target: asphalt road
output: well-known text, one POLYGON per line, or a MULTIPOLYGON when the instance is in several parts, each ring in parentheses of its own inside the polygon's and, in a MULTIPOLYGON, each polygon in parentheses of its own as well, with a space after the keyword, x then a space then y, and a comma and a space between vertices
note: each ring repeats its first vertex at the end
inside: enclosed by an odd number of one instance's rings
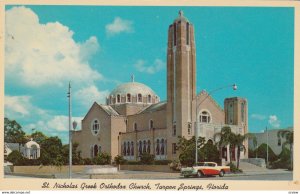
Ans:
MULTIPOLYGON (((191 180, 244 180, 279 180, 277 181, 284 180, 292 180, 293 176, 292 172, 288 172, 272 174, 254 174, 248 175, 244 174, 238 175, 226 175, 223 177, 215 176, 200 178, 194 177, 184 178, 179 175, 179 173, 167 173, 155 172, 135 171, 123 171, 122 176, 115 175, 110 177, 103 175, 103 177, 98 178, 109 179, 145 179, 155 180, 160 179, 164 179, 191 180)), ((73 173, 72 176, 73 179, 89 179, 89 175, 78 173, 73 173)), ((5 175, 5 178, 32 178, 34 177, 19 176, 9 175, 5 175)), ((56 174, 56 178, 61 179, 68 178, 68 174, 56 174)))

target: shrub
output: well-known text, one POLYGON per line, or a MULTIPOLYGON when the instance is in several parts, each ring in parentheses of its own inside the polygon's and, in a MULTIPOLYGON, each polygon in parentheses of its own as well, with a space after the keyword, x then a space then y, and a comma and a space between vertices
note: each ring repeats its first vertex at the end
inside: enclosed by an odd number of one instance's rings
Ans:
POLYGON ((124 164, 128 161, 125 159, 123 158, 125 157, 118 155, 116 157, 115 155, 114 162, 118 165, 120 164, 124 164))
POLYGON ((288 148, 283 148, 281 152, 278 156, 279 159, 271 163, 271 168, 275 169, 280 168, 287 169, 291 170, 291 166, 290 163, 291 165, 290 156, 290 150, 286 149, 288 148))
POLYGON ((179 161, 173 160, 169 165, 170 168, 175 171, 180 171, 181 169, 181 163, 179 161))
POLYGON ((106 152, 98 154, 98 156, 94 158, 93 158, 92 162, 93 160, 93 164, 100 165, 112 164, 111 163, 111 156, 107 153, 106 152))
POLYGON ((92 160, 89 158, 84 158, 83 161, 84 165, 92 165, 92 160))
POLYGON ((141 164, 146 164, 150 165, 148 164, 153 164, 154 162, 154 158, 156 157, 152 154, 150 154, 146 152, 145 152, 141 154, 140 158, 141 164))
POLYGON ((21 154, 19 151, 15 150, 14 150, 8 155, 7 160, 15 165, 23 165, 25 162, 24 163, 25 159, 21 154))
POLYGON ((169 160, 155 160, 154 163, 154 165, 167 165, 171 163, 173 161, 169 160))
POLYGON ((242 170, 237 168, 235 164, 231 163, 230 163, 226 166, 230 166, 230 171, 234 173, 238 173, 243 172, 242 170))

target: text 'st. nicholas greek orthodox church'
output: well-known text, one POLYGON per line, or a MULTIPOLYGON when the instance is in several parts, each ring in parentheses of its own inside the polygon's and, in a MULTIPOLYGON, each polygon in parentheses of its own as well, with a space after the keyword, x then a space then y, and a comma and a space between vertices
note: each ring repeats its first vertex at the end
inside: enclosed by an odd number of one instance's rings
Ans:
MULTIPOLYGON (((167 57, 167 101, 160 101, 159 97, 152 89, 145 85, 134 81, 122 84, 116 87, 110 94, 105 105, 94 103, 82 121, 82 130, 73 132, 73 142, 78 142, 82 157, 94 158, 100 152, 108 152, 113 158, 117 155, 121 155, 128 160, 139 160, 139 155, 144 152, 154 154, 156 160, 169 160, 178 159, 179 154, 175 147, 178 142, 178 136, 183 136, 189 138, 195 135, 195 129, 198 128, 198 134, 206 140, 215 143, 214 134, 220 131, 223 126, 230 126, 233 132, 243 134, 248 133, 248 118, 247 99, 237 97, 227 98, 224 101, 224 110, 220 107, 214 99, 204 91, 196 95, 196 51, 194 33, 194 26, 184 16, 180 10, 179 15, 169 27, 168 34, 167 57)), ((222 148, 222 156, 225 160, 229 161, 229 152, 231 152, 234 160, 237 155, 237 148, 230 149, 227 147, 222 148)), ((248 153, 241 150, 241 158, 247 158, 248 153)), ((247 142, 244 143, 247 149, 247 142)))

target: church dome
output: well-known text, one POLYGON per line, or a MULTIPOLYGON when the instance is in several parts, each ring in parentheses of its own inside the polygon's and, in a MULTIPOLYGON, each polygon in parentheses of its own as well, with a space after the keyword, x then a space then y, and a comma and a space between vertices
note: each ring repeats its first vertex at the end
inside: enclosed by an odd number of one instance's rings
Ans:
POLYGON ((137 82, 131 81, 133 82, 129 82, 125 83, 119 85, 112 91, 107 99, 107 104, 130 103, 145 103, 150 104, 159 102, 159 98, 156 94, 151 88, 144 84, 137 82))

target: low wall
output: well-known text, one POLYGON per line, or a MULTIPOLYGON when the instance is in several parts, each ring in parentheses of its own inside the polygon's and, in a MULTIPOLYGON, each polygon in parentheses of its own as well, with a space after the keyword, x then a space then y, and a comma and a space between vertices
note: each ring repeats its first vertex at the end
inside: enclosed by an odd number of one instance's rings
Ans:
POLYGON ((140 171, 146 171, 163 172, 177 172, 170 169, 169 165, 121 165, 120 168, 122 170, 140 171))
MULTIPOLYGON (((16 173, 36 174, 40 174, 59 173, 67 173, 69 170, 69 166, 63 166, 59 167, 53 166, 13 166, 13 172, 16 173)), ((72 172, 84 172, 87 166, 83 165, 72 165, 72 172)))
POLYGON ((239 161, 246 162, 247 162, 255 165, 261 167, 266 168, 266 166, 265 159, 261 158, 249 158, 247 159, 242 159, 239 161))

